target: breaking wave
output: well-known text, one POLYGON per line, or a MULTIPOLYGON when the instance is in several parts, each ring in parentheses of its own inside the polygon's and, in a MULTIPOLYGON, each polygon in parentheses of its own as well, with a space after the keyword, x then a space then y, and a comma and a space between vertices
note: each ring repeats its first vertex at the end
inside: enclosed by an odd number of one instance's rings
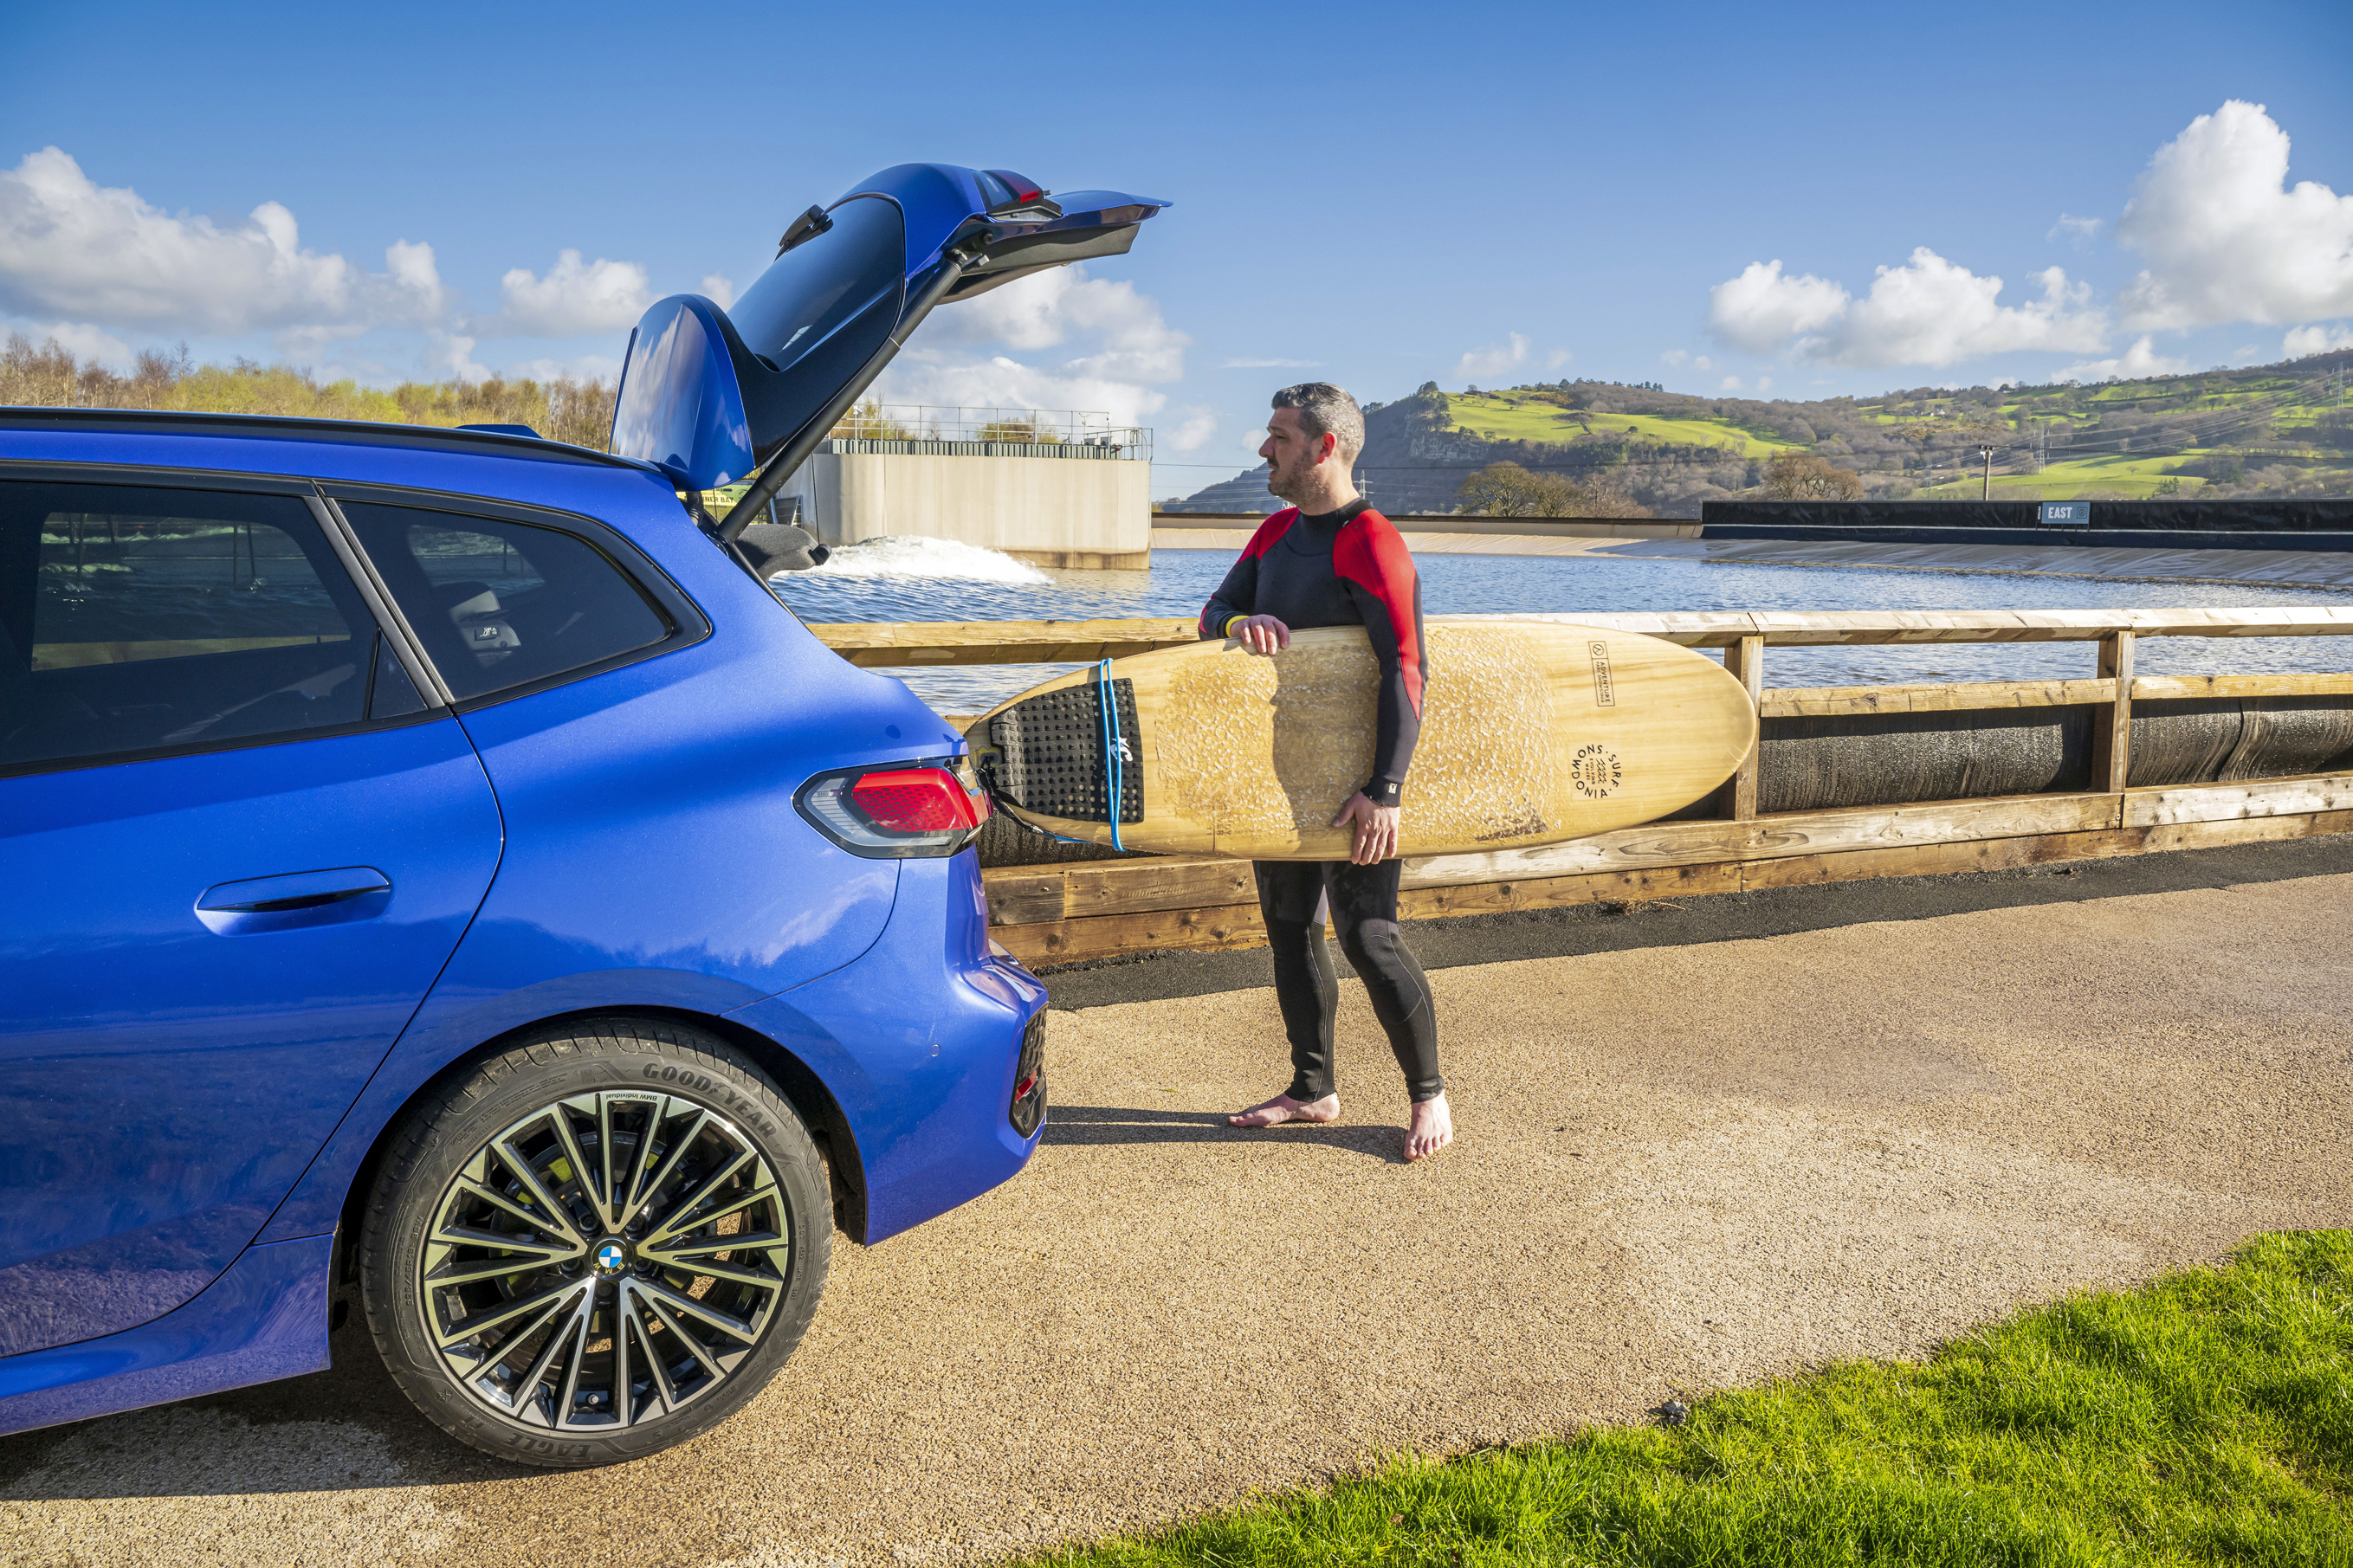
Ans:
POLYGON ((827 563, 810 571, 793 574, 798 584, 841 578, 969 581, 1026 586, 1047 585, 1052 581, 1044 572, 1001 552, 957 541, 919 536, 880 536, 834 549, 827 563))

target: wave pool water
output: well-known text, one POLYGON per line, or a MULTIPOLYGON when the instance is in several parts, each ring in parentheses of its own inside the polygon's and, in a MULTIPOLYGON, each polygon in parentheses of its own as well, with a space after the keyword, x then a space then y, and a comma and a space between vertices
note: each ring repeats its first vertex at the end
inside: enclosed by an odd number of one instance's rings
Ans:
MULTIPOLYGON (((2346 595, 2306 587, 2272 589, 1987 573, 1775 565, 1603 555, 1568 557, 1430 554, 1419 557, 1426 614, 1704 610, 2028 609, 2344 606, 2346 595)), ((844 551, 825 567, 776 578, 777 595, 807 622, 1109 618, 1197 615, 1232 560, 1221 550, 1156 551, 1150 572, 1044 571, 976 547, 874 550, 875 545, 946 547, 949 541, 876 541, 844 551), (962 552, 1001 561, 984 576, 962 552), (834 570, 842 558, 869 551, 849 572, 834 570)), ((1766 684, 1769 687, 2088 677, 2095 672, 2091 644, 2014 644, 1767 650, 1766 684)), ((2353 637, 2278 639, 2170 638, 2143 640, 2136 653, 2139 674, 2353 671, 2353 637)), ((978 712, 1072 666, 1015 665, 892 672, 942 712, 978 712)))

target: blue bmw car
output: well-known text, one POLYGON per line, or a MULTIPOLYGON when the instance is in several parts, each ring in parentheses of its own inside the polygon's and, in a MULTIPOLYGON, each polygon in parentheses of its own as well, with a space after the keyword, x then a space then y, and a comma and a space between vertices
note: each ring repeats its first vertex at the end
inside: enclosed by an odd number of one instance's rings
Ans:
POLYGON ((1162 203, 1103 191, 1053 195, 1009 172, 905 164, 793 221, 769 269, 731 310, 691 295, 659 301, 630 339, 609 454, 507 432, 67 409, 0 411, 0 1433, 318 1371, 350 1306, 417 1407, 455 1437, 542 1466, 591 1466, 652 1453, 727 1418, 793 1352, 824 1288, 835 1226, 872 1243, 976 1197, 1024 1166, 1044 1117, 1043 987, 990 943, 973 838, 987 808, 958 735, 896 681, 853 668, 815 640, 765 585, 811 547, 765 504, 932 310, 1036 269, 1124 251, 1162 203), (750 479, 744 502, 713 517, 699 492, 750 479))

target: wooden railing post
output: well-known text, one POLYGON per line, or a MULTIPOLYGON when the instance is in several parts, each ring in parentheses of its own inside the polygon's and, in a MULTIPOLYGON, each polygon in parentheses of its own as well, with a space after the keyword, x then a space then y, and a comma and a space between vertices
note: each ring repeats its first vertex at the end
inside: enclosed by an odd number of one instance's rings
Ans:
MULTIPOLYGON (((1762 708, 1764 638, 1761 635, 1744 636, 1725 647, 1725 669, 1743 684, 1754 708, 1762 708)), ((1733 778, 1731 785, 1731 817, 1736 820, 1753 820, 1757 815, 1759 765, 1761 735, 1757 745, 1752 747, 1733 778)))
POLYGON ((2097 676, 2116 682, 2113 702, 2094 711, 2094 739, 2091 787, 2120 795, 2128 782, 2131 749, 2130 731, 2135 632, 2122 628, 2100 638, 2097 676))

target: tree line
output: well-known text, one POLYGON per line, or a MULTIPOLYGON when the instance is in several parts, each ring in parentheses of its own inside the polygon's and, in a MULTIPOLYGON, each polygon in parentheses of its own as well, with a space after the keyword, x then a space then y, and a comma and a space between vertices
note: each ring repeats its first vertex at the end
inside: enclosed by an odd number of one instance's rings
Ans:
POLYGON ((0 351, 0 405, 248 414, 451 426, 463 424, 526 425, 549 438, 603 451, 608 443, 616 388, 608 382, 562 375, 547 379, 492 377, 480 381, 406 382, 388 389, 364 387, 350 377, 323 384, 311 370, 238 358, 227 364, 193 363, 184 346, 175 353, 142 351, 127 374, 115 372, 96 359, 79 356, 52 339, 38 346, 16 332, 0 351))

